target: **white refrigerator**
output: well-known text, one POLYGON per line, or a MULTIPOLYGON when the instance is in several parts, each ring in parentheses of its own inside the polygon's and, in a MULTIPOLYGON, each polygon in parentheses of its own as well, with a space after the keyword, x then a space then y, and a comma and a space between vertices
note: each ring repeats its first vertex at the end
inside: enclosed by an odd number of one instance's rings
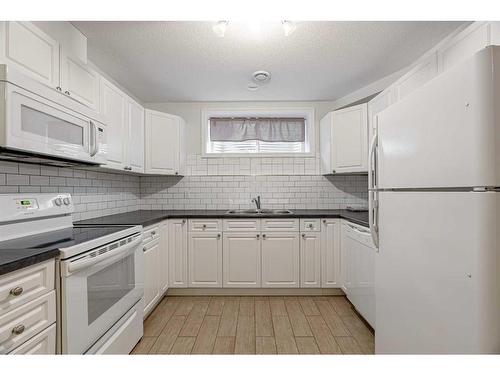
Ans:
POLYGON ((370 225, 375 242, 378 246, 375 274, 376 306, 375 349, 377 354, 435 354, 500 353, 500 201, 497 189, 500 185, 500 47, 487 47, 469 59, 444 72, 378 115, 376 132, 370 148, 370 225))

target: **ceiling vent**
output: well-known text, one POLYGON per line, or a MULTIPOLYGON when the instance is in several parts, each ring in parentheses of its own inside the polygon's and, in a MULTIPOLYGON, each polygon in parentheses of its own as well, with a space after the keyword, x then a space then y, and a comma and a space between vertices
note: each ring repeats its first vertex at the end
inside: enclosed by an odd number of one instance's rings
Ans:
POLYGON ((270 79, 271 78, 271 74, 269 72, 265 71, 257 71, 252 74, 252 76, 253 80, 258 83, 261 84, 267 83, 270 79))

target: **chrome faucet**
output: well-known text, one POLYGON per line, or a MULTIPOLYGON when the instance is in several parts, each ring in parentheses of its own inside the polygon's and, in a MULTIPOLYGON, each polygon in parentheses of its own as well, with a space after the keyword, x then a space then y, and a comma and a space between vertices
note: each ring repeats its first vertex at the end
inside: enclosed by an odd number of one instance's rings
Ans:
POLYGON ((252 198, 251 202, 256 204, 256 209, 260 211, 261 209, 261 200, 260 195, 254 198, 252 198))

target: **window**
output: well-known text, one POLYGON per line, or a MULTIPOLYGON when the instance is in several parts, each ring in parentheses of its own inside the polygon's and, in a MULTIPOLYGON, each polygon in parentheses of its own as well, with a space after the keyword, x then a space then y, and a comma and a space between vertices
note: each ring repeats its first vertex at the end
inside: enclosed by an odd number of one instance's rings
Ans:
POLYGON ((203 111, 202 115, 204 156, 275 156, 313 156, 314 124, 314 115, 312 109, 291 110, 255 110, 233 111, 203 111))

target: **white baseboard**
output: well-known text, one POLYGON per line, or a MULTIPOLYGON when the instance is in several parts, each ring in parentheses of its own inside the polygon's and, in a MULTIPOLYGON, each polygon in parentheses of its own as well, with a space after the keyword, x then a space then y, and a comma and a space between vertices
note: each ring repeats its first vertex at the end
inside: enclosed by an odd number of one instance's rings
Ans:
POLYGON ((287 295, 308 296, 335 295, 345 295, 343 291, 339 288, 280 288, 278 289, 270 288, 195 288, 169 288, 167 292, 167 296, 205 296, 209 295, 224 296, 266 296, 287 295))

